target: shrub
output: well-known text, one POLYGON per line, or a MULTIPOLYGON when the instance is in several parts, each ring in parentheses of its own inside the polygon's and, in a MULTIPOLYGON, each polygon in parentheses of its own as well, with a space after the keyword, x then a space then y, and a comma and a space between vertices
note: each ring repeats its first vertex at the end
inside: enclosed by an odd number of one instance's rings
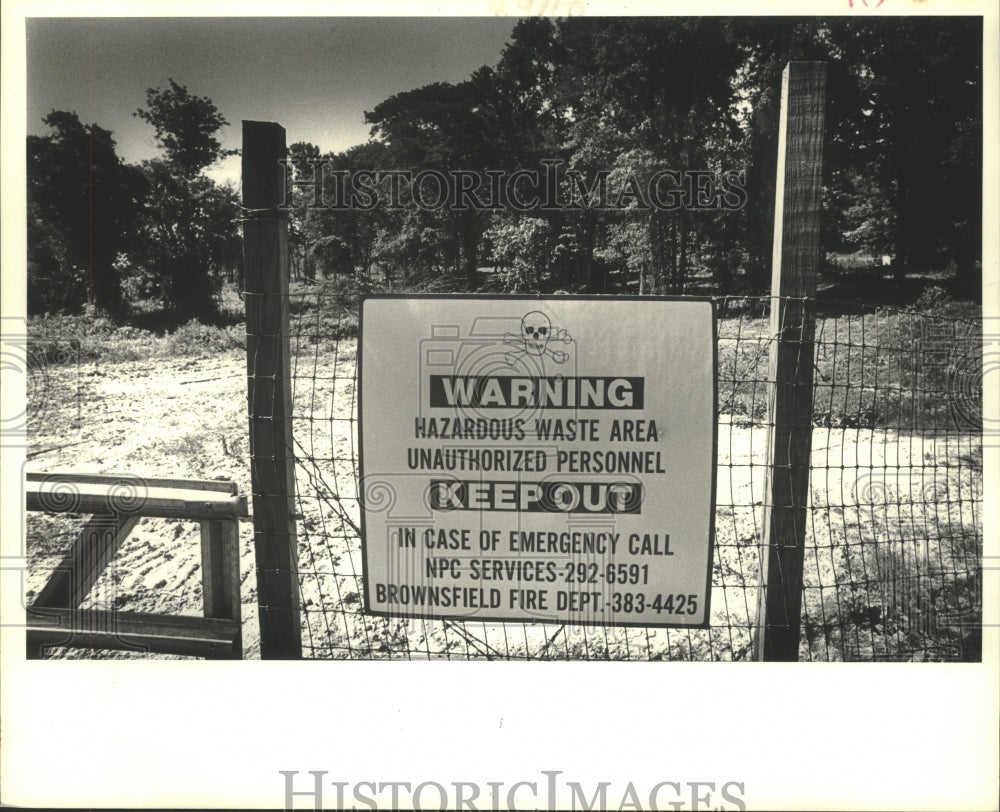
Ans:
POLYGON ((198 356, 245 347, 245 330, 242 324, 225 327, 206 326, 194 320, 163 336, 129 325, 118 325, 106 316, 88 306, 83 315, 48 314, 28 319, 28 345, 29 364, 33 366, 66 364, 86 361, 121 362, 183 356, 198 356))
POLYGON ((197 319, 193 319, 165 337, 168 356, 182 356, 210 354, 246 347, 245 330, 242 325, 223 327, 215 327, 202 324, 197 319))

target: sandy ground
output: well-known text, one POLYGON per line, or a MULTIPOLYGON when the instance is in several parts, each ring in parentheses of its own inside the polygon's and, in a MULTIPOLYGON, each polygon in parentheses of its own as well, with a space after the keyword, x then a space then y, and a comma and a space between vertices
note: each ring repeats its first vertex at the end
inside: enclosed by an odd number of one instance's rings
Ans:
MULTIPOLYGON (((30 388, 28 471, 130 474, 139 477, 222 478, 235 481, 243 494, 251 492, 247 459, 245 358, 239 353, 220 356, 107 365, 91 363, 35 370, 30 388)), ((202 609, 199 523, 143 518, 124 542, 115 560, 91 591, 86 607, 200 616, 202 609)), ((29 601, 42 586, 83 520, 55 521, 41 514, 28 514, 26 594, 29 601)), ((259 657, 252 523, 240 522, 241 574, 245 657, 259 657)), ((85 651, 66 651, 66 656, 91 655, 85 651)))
MULTIPOLYGON (((386 621, 361 614, 361 547, 350 524, 356 524, 354 342, 346 339, 332 352, 298 354, 295 399, 295 434, 300 454, 313 458, 297 466, 299 546, 305 656, 319 657, 436 658, 513 657, 676 659, 741 659, 747 657, 760 570, 758 549, 764 484, 766 429, 720 419, 716 525, 711 630, 583 629, 521 624, 444 624, 427 621, 386 621)), ((899 595, 875 595, 887 576, 872 567, 897 567, 894 577, 907 575, 900 562, 915 560, 907 545, 919 544, 925 580, 973 571, 981 533, 982 484, 979 440, 969 435, 910 437, 888 430, 815 428, 802 658, 835 659, 891 656, 916 644, 901 632, 903 618, 912 626, 913 607, 889 606, 899 595)), ((239 350, 225 354, 163 361, 104 364, 91 362, 35 369, 29 381, 29 471, 66 471, 233 480, 249 495, 245 357, 239 350)), ((145 518, 138 524, 84 606, 199 616, 201 612, 200 551, 197 523, 145 518)), ((29 514, 27 524, 25 591, 29 602, 41 587, 84 519, 29 514)), ((245 657, 259 657, 252 523, 240 524, 241 570, 245 657)), ((54 657, 129 656, 121 653, 60 650, 54 657)))

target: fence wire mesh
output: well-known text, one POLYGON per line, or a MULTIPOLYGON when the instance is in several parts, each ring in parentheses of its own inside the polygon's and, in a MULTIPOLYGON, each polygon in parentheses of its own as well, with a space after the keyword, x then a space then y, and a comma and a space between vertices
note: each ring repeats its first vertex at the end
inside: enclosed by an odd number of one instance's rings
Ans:
MULTIPOLYGON (((816 322, 812 455, 802 598, 800 660, 977 660, 981 658, 982 554, 982 320, 966 311, 929 313, 901 308, 868 308, 856 302, 840 306, 823 303, 816 322)), ((345 288, 325 283, 298 288, 290 294, 293 422, 303 655, 312 658, 380 659, 631 660, 748 660, 760 586, 761 527, 767 469, 769 321, 770 297, 717 297, 718 449, 711 627, 697 630, 440 621, 378 617, 364 613, 358 468, 357 297, 345 294, 345 288)))

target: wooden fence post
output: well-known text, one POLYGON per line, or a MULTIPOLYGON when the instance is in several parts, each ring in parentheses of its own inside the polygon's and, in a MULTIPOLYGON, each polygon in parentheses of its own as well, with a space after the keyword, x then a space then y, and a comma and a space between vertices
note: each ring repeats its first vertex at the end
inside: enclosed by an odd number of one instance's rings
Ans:
POLYGON ((783 72, 774 227, 770 329, 773 340, 769 361, 770 397, 767 474, 765 484, 760 589, 753 657, 766 661, 794 661, 798 660, 804 548, 809 496, 815 321, 814 301, 820 253, 821 174, 826 76, 825 62, 790 62, 783 72))
POLYGON ((242 121, 242 200, 246 210, 243 231, 246 297, 248 397, 255 555, 262 659, 299 659, 302 654, 301 646, 295 510, 295 494, 290 377, 287 220, 278 207, 284 200, 284 168, 279 162, 286 158, 285 131, 279 124, 268 122, 242 121))

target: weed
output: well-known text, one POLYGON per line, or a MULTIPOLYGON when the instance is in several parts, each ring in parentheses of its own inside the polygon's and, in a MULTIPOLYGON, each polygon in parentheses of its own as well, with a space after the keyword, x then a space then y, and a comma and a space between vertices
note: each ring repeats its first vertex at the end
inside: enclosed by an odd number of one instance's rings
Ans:
POLYGON ((245 331, 241 326, 213 327, 201 324, 196 320, 192 320, 165 337, 168 354, 172 357, 178 357, 219 353, 234 349, 246 348, 245 331))
POLYGON ((208 326, 193 320, 161 336, 152 331, 129 325, 118 325, 103 315, 96 313, 91 315, 49 315, 30 318, 28 324, 29 350, 29 364, 34 367, 98 361, 112 363, 179 357, 197 357, 246 347, 245 330, 242 325, 208 326))
MULTIPOLYGON (((982 412, 981 361, 982 324, 978 307, 970 303, 951 301, 940 287, 929 287, 919 302, 920 310, 882 309, 863 314, 848 314, 818 320, 815 334, 813 424, 829 427, 858 428, 890 427, 908 431, 923 432, 944 429, 971 431, 981 430, 982 412)), ((764 418, 771 387, 767 384, 769 355, 772 347, 767 320, 758 314, 720 319, 718 328, 719 412, 757 420, 764 418)))

